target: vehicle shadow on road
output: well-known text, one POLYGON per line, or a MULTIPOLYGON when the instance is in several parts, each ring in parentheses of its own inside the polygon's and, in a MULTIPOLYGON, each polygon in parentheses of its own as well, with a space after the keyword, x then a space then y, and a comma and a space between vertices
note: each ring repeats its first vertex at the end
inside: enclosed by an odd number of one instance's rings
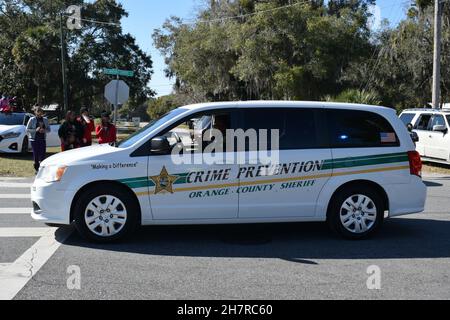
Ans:
POLYGON ((442 187, 443 185, 444 184, 430 181, 424 181, 424 184, 428 187, 442 187))
POLYGON ((389 219, 380 232, 374 237, 368 240, 360 241, 350 241, 344 240, 331 234, 326 225, 321 223, 220 226, 155 226, 142 228, 130 239, 122 243, 110 244, 95 244, 84 241, 78 235, 73 234, 64 245, 111 251, 126 252, 148 255, 201 257, 246 258, 277 258, 294 262, 314 265, 318 259, 399 259, 422 258, 445 258, 450 257, 450 221, 405 218, 389 219))

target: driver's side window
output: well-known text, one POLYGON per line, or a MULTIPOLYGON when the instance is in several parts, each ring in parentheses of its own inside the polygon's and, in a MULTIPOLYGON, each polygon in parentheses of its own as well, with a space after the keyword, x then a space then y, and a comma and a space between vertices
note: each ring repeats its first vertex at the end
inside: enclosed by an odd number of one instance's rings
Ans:
POLYGON ((194 115, 186 119, 184 119, 182 123, 177 125, 164 134, 169 142, 171 149, 177 147, 184 151, 182 153, 200 153, 205 151, 205 148, 215 139, 211 135, 214 129, 215 133, 221 132, 224 140, 226 136, 226 130, 231 128, 231 113, 226 111, 224 112, 209 112, 194 115))

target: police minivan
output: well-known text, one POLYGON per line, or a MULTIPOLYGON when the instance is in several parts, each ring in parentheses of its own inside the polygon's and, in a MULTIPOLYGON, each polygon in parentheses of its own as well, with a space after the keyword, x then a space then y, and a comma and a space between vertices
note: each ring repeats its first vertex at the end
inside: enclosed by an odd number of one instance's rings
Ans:
POLYGON ((386 217, 394 217, 423 211, 426 197, 426 188, 421 178, 422 163, 408 132, 393 109, 363 105, 311 102, 287 102, 257 101, 251 102, 208 103, 187 106, 175 109, 114 146, 100 145, 57 154, 44 161, 32 188, 33 218, 51 225, 66 225, 74 223, 80 234, 90 240, 102 242, 115 241, 133 233, 137 226, 148 225, 284 223, 294 222, 327 221, 331 228, 343 237, 351 239, 363 239, 377 231, 386 217), (228 138, 221 152, 210 148, 211 140, 219 145, 216 140, 205 138, 200 142, 198 136, 216 132, 244 132, 245 142, 239 150, 228 138), (269 146, 250 145, 248 131, 256 134, 259 142, 270 139, 269 146), (260 158, 261 151, 267 150, 277 155, 277 160, 269 163, 260 158), (277 132, 275 140, 267 136, 267 131, 277 132), (219 161, 205 161, 205 156, 219 161), (193 161, 177 161, 184 157, 193 161))

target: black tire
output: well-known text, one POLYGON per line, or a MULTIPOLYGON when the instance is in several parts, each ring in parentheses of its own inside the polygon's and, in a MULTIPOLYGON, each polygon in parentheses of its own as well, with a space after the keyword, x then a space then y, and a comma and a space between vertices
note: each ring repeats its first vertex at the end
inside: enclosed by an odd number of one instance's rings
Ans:
POLYGON ((21 150, 21 154, 24 156, 28 155, 29 149, 29 141, 27 136, 26 136, 23 141, 21 150))
POLYGON ((105 185, 100 188, 96 187, 91 188, 84 192, 78 199, 74 206, 74 214, 75 226, 80 235, 84 238, 89 241, 101 243, 110 243, 125 239, 133 233, 139 224, 140 207, 137 201, 128 191, 113 185, 105 185), (100 236, 93 232, 89 228, 85 219, 85 213, 89 204, 95 199, 103 196, 112 196, 120 200, 123 204, 127 213, 126 221, 122 229, 117 233, 111 236, 100 236), (106 191, 100 191, 102 190, 108 190, 106 191))
MULTIPOLYGON (((361 240, 366 239, 374 235, 378 231, 382 224, 384 219, 384 214, 386 206, 382 197, 377 190, 369 186, 363 185, 359 185, 355 186, 351 186, 343 189, 333 196, 328 210, 327 221, 331 229, 337 234, 345 239, 354 240, 361 240), (348 214, 352 214, 350 219, 354 220, 357 219, 359 224, 362 218, 367 226, 367 213, 362 213, 359 211, 351 212, 341 208, 349 198, 357 199, 358 194, 364 196, 370 199, 375 207, 370 206, 372 210, 376 209, 376 220, 368 224, 372 226, 367 231, 363 232, 356 232, 357 226, 353 224, 355 230, 350 230, 344 226, 341 217, 344 219, 348 214)), ((351 224, 348 228, 352 228, 351 224)))

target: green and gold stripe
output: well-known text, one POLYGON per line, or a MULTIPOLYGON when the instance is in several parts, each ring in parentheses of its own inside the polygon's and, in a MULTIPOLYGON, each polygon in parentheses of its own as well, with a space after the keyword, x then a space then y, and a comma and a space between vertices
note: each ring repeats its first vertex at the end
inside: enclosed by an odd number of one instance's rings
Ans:
MULTIPOLYGON (((333 171, 333 172, 311 175, 306 175, 294 177, 276 178, 264 180, 248 181, 243 181, 232 183, 217 184, 204 186, 182 187, 177 187, 173 192, 188 192, 213 189, 218 189, 234 187, 260 185, 289 182, 310 180, 328 178, 335 176, 342 176, 394 171, 409 169, 409 165, 399 165, 409 161, 407 153, 394 153, 392 154, 385 154, 357 157, 339 158, 325 161, 320 171, 333 171), (385 166, 380 168, 376 168, 346 171, 334 171, 338 169, 348 169, 360 167, 364 167, 382 165, 390 165, 399 164, 396 166, 385 166)), ((118 181, 133 189, 150 188, 155 187, 155 183, 147 177, 132 178, 119 180, 118 181)), ((180 185, 187 184, 187 178, 190 173, 174 174, 179 177, 174 183, 174 185, 180 185)), ((139 196, 144 195, 148 195, 149 191, 136 193, 139 196)))

